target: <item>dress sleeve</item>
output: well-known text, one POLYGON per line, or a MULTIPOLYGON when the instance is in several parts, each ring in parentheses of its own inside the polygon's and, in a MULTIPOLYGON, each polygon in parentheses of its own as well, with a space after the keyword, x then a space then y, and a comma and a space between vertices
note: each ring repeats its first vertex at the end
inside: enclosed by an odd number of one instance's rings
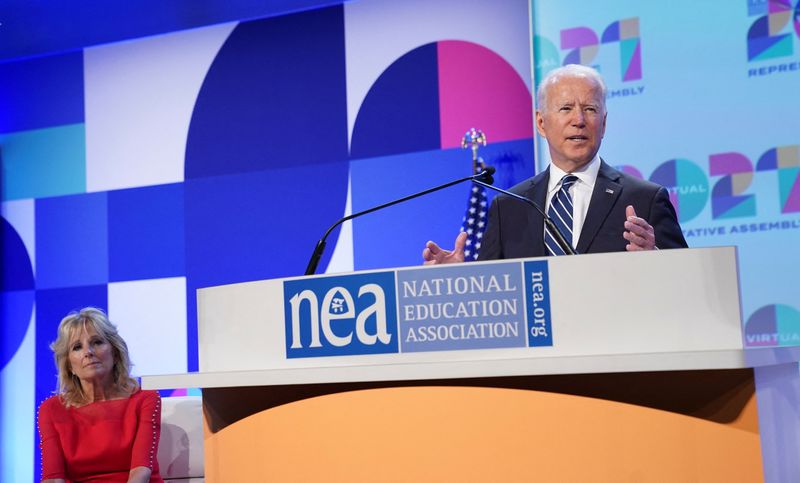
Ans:
POLYGON ((133 444, 131 460, 131 469, 137 467, 142 466, 153 469, 156 460, 158 444, 160 436, 161 420, 161 402, 160 395, 155 391, 143 391, 143 400, 137 411, 138 422, 133 444))
POLYGON ((64 455, 58 434, 53 423, 53 411, 58 408, 55 406, 60 403, 57 398, 50 398, 40 405, 37 416, 40 441, 42 468, 42 480, 59 478, 66 479, 65 468, 64 455))

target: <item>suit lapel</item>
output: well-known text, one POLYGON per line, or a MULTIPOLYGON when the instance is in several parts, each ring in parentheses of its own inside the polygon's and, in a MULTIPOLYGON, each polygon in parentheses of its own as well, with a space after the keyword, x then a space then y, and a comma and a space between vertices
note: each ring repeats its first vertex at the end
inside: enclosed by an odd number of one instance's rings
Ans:
POLYGON ((619 174, 601 159, 601 164, 592 194, 587 214, 581 232, 579 242, 576 248, 579 253, 585 253, 597 234, 600 228, 606 220, 613 206, 620 195, 623 186, 619 183, 619 174))
MULTIPOLYGON (((526 211, 528 219, 527 225, 531 231, 530 236, 531 246, 533 253, 528 256, 538 257, 547 255, 547 251, 544 246, 544 220, 541 214, 536 210, 531 208, 526 211)), ((532 201, 544 209, 545 198, 547 198, 547 183, 550 178, 550 170, 546 169, 532 178, 529 186, 520 194, 532 201)))
MULTIPOLYGON (((545 256, 547 253, 544 243, 544 220, 541 214, 535 209, 528 209, 528 226, 533 227, 532 242, 536 254, 533 256, 545 256)), ((543 209, 546 203, 547 189, 549 178, 549 169, 545 169, 540 175, 536 176, 532 181, 532 185, 525 195, 543 209)))

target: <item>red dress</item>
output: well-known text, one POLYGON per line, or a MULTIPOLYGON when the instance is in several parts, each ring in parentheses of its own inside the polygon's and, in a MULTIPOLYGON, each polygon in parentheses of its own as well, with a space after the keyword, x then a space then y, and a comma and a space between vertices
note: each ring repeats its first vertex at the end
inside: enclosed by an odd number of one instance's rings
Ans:
POLYGON ((127 482, 131 468, 142 466, 148 467, 152 470, 150 482, 162 482, 156 457, 160 432, 161 419, 160 396, 156 391, 139 390, 127 399, 100 401, 81 407, 65 407, 57 395, 44 400, 39 409, 38 420, 42 453, 42 479, 61 478, 76 482, 86 481, 127 482))

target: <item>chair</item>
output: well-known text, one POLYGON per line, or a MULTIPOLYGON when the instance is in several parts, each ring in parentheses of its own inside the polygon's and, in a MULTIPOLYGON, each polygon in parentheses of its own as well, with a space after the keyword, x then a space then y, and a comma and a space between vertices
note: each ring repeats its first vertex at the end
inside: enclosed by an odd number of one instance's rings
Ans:
POLYGON ((161 476, 165 481, 193 483, 204 481, 204 443, 202 401, 201 396, 162 397, 161 418, 161 431, 159 447, 157 453, 161 476))

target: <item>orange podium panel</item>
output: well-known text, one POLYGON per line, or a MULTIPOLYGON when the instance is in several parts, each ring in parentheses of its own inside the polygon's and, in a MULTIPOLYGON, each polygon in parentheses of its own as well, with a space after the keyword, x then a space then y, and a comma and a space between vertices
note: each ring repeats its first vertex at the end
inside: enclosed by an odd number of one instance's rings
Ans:
POLYGON ((573 395, 513 389, 477 387, 397 387, 344 392, 305 399, 258 412, 213 433, 206 433, 206 477, 209 482, 248 481, 491 481, 726 482, 752 482, 763 481, 760 446, 752 394, 737 420, 725 424, 683 414, 613 401, 573 395))

